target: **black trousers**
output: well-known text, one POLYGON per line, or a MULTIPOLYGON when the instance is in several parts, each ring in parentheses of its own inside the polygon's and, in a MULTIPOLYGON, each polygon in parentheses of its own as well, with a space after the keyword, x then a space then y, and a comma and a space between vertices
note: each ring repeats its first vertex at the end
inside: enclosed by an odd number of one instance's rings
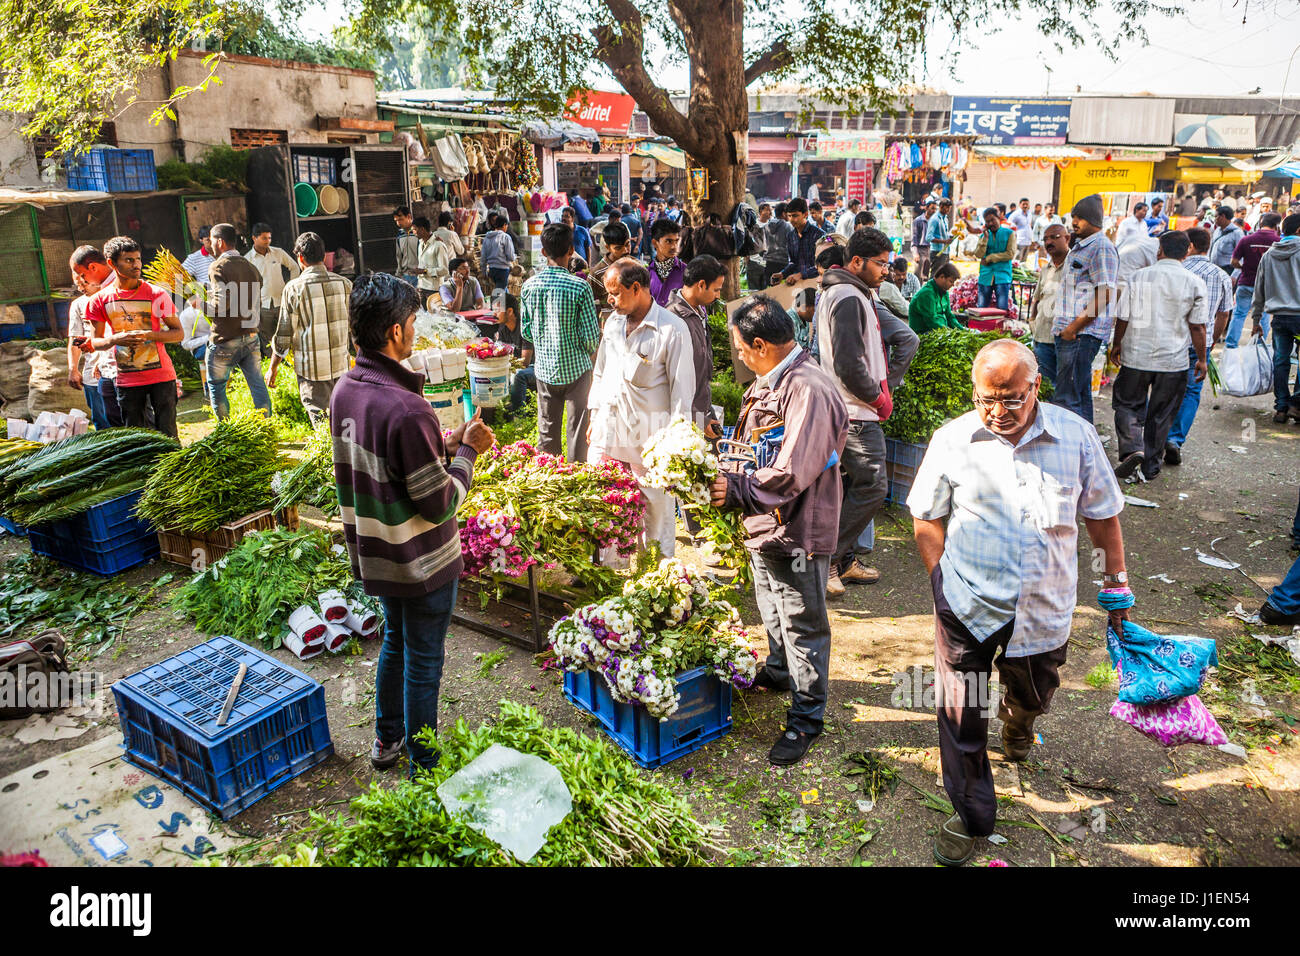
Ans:
POLYGON ((996 796, 987 747, 991 702, 988 683, 995 657, 1002 691, 997 716, 1017 730, 1017 736, 1031 734, 1035 717, 1048 711, 1059 680, 1059 667, 1065 662, 1067 646, 1024 657, 1007 657, 1006 649, 1015 625, 1014 618, 980 643, 954 613, 943 595, 941 568, 937 565, 931 576, 936 615, 935 646, 935 685, 942 775, 945 789, 957 813, 971 836, 986 836, 993 833, 996 815, 996 796))
POLYGON ((1160 372, 1139 370, 1123 366, 1113 384, 1112 401, 1118 444, 1118 453, 1121 460, 1139 450, 1145 455, 1142 470, 1144 478, 1153 478, 1161 469, 1164 448, 1175 417, 1180 409, 1187 385, 1187 370, 1160 372))
POLYGON ((589 422, 588 400, 593 371, 589 370, 573 382, 563 385, 554 385, 537 379, 539 418, 539 447, 542 452, 558 457, 564 454, 570 461, 584 463, 587 457, 588 445, 586 433, 589 422), (567 442, 561 433, 567 411, 567 442))
POLYGON ((178 438, 176 412, 177 408, 176 379, 148 385, 123 387, 119 384, 117 388, 119 403, 126 426, 142 428, 152 427, 161 432, 174 438, 178 438), (152 404, 153 422, 148 421, 147 406, 152 404))

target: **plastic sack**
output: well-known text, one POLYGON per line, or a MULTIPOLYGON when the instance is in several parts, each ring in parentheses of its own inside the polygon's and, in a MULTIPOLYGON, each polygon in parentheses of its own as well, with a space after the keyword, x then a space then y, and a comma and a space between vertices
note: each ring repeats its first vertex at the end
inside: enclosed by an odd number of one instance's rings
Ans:
POLYGON ((1229 741, 1213 716, 1194 693, 1179 700, 1147 706, 1130 704, 1118 699, 1111 707, 1110 714, 1167 747, 1188 743, 1198 743, 1217 747, 1229 741))
POLYGON ((1190 636, 1169 636, 1156 634, 1130 621, 1125 621, 1123 638, 1118 637, 1113 628, 1107 627, 1107 648, 1112 663, 1118 672, 1119 700, 1127 704, 1152 705, 1193 695, 1199 691, 1209 666, 1218 666, 1217 649, 1213 639, 1190 636))
POLYGON ((1218 364, 1221 383, 1225 394, 1238 397, 1247 397, 1271 392, 1273 387, 1273 357, 1271 347, 1260 337, 1254 337, 1254 343, 1224 350, 1218 364))
POLYGON ((561 822, 572 810, 571 794, 558 771, 543 759, 494 744, 477 758, 447 779, 436 791, 449 814, 460 815, 470 827, 482 833, 512 853, 521 863, 530 860, 544 844, 549 829, 561 822))

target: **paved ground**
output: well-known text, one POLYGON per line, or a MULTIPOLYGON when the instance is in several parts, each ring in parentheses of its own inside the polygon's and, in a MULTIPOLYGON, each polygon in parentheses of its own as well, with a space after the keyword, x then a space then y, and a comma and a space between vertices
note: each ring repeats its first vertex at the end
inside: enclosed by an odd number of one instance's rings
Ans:
MULTIPOLYGON (((1300 860, 1300 669, 1248 636, 1280 630, 1246 626, 1225 614, 1239 602, 1252 611, 1291 565, 1286 536, 1300 483, 1300 427, 1271 425, 1269 402, 1263 398, 1207 400, 1186 448, 1186 462, 1149 485, 1127 489, 1160 507, 1126 509, 1123 520, 1139 620, 1163 632, 1202 634, 1218 640, 1221 665, 1203 695, 1233 740, 1250 749, 1247 761, 1196 745, 1166 750, 1107 715, 1114 689, 1090 686, 1086 676, 1107 660, 1092 576, 1083 574, 1068 664, 1052 711, 1037 724, 1043 740, 1023 765, 1004 764, 994 752, 1001 803, 997 845, 980 841, 977 862, 998 858, 1017 865, 1296 865, 1300 860), (1211 553, 1211 543, 1245 573, 1201 564, 1196 552, 1211 553)), ((929 865, 932 833, 942 819, 934 714, 919 697, 911 708, 892 707, 897 674, 931 666, 932 629, 928 585, 902 511, 890 510, 879 521, 875 565, 883 571, 880 584, 854 588, 833 607, 834 642, 827 732, 798 769, 769 767, 764 754, 781 728, 784 705, 774 694, 737 694, 732 733, 659 773, 690 798, 701 818, 725 824, 731 863, 929 865), (880 786, 869 806, 871 774, 845 775, 868 752, 880 786), (885 777, 897 771, 892 794, 885 777)), ((258 852, 270 852, 300 824, 306 807, 340 804, 375 776, 368 763, 377 642, 367 642, 360 656, 318 658, 303 667, 325 685, 336 756, 237 818, 232 827, 265 842, 258 852)), ((563 697, 557 672, 541 669, 534 655, 457 627, 450 637, 440 719, 487 720, 504 698, 531 702, 553 721, 593 729, 563 697)), ((136 616, 126 634, 109 652, 82 666, 101 669, 109 682, 204 639, 161 606, 136 616)), ((112 717, 75 739, 22 745, 11 738, 16 722, 0 723, 0 776, 118 730, 112 717)), ((130 573, 129 582, 143 587, 169 569, 156 564, 130 573)), ((1097 413, 1103 435, 1111 435, 1109 404, 1103 398, 1097 413)), ((758 624, 751 599, 744 596, 745 621, 758 624)), ((5 556, 24 547, 11 539, 0 542, 5 556)))

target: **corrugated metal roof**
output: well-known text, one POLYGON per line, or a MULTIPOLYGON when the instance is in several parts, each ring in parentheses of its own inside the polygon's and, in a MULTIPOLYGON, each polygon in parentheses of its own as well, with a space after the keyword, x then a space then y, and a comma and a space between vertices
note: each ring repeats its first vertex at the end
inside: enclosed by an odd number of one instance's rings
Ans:
POLYGON ((1091 154, 1075 147, 1067 146, 995 145, 985 145, 977 144, 972 147, 976 155, 998 158, 1010 158, 1023 159, 1036 158, 1056 160, 1065 159, 1090 159, 1091 154))
POLYGON ((1270 97, 1246 97, 1224 98, 1187 97, 1175 99, 1175 111, 1179 113, 1218 115, 1255 115, 1257 148, 1286 147, 1300 140, 1300 99, 1280 100, 1270 97))

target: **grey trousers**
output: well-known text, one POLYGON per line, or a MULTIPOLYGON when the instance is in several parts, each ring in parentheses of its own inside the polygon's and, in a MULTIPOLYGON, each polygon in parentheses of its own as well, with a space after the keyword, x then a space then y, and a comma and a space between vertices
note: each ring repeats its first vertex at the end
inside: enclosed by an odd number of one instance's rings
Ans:
POLYGON ((1165 445, 1175 417, 1180 409, 1187 385, 1187 371, 1158 372, 1122 367, 1113 383, 1112 400, 1120 460, 1139 450, 1144 454, 1142 473, 1148 480, 1160 472, 1165 445))
POLYGON ((328 416, 331 396, 338 380, 312 380, 298 377, 299 394, 313 427, 328 416))
POLYGON ((589 422, 588 399, 593 374, 589 370, 573 382, 563 385, 549 384, 537 378, 539 431, 540 451, 559 457, 562 453, 572 462, 586 462, 589 444, 586 435, 589 422), (561 450, 563 416, 567 410, 568 432, 565 452, 561 450))
POLYGON ((839 572, 846 570, 854 558, 857 540, 882 507, 889 489, 885 463, 886 447, 882 426, 877 422, 851 422, 840 464, 843 492, 838 539, 832 567, 839 572))
POLYGON ((777 686, 788 684, 792 693, 792 703, 787 713, 786 725, 790 730, 812 734, 821 734, 828 693, 831 632, 827 613, 825 590, 829 573, 828 556, 793 557, 750 551, 756 600, 769 642, 769 655, 763 665, 777 686))

